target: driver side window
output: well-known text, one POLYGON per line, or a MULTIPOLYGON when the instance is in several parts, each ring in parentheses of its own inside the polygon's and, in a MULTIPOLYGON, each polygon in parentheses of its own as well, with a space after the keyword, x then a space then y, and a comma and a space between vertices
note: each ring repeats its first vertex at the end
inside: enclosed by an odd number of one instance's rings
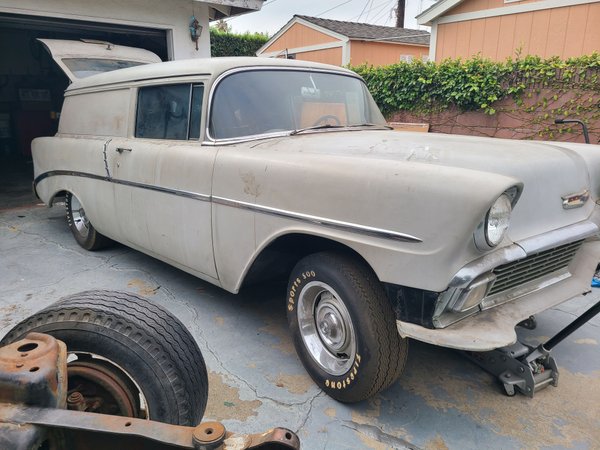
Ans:
POLYGON ((139 138, 179 140, 198 139, 199 135, 203 92, 203 84, 186 84, 144 87, 139 89, 137 107, 135 136, 139 138))

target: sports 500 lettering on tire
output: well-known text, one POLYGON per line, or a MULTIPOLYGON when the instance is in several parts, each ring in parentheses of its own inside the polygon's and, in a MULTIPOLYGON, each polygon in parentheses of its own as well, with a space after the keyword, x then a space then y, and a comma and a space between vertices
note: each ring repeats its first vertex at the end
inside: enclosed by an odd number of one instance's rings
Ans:
POLYGON ((310 255, 300 260, 292 271, 288 286, 287 311, 288 321, 298 355, 311 377, 328 395, 342 402, 357 402, 368 398, 392 384, 401 373, 405 365, 408 343, 399 336, 396 327, 394 313, 381 284, 369 267, 353 256, 335 252, 323 252, 310 255))

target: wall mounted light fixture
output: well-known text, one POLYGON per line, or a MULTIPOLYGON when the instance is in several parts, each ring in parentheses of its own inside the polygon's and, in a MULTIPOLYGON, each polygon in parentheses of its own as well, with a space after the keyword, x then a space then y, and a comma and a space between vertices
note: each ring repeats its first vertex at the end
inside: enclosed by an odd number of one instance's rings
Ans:
POLYGON ((197 20, 193 14, 190 19, 189 25, 190 35, 192 41, 195 42, 196 50, 199 50, 198 43, 199 38, 202 32, 202 27, 197 20))

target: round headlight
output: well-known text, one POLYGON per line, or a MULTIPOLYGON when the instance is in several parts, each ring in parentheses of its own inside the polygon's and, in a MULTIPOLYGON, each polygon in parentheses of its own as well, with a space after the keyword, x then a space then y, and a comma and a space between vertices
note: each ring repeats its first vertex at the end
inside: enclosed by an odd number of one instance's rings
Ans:
POLYGON ((487 212, 474 234, 474 239, 476 247, 482 251, 490 250, 499 244, 503 240, 509 226, 512 209, 512 201, 509 190, 498 198, 487 212))
POLYGON ((512 208, 510 199, 505 193, 497 199, 488 212, 485 219, 485 237, 487 244, 491 247, 497 246, 503 239, 509 226, 512 208))

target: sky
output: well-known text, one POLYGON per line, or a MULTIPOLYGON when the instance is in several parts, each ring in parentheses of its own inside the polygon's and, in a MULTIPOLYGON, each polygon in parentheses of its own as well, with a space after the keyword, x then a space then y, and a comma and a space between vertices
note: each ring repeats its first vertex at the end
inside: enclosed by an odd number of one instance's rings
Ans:
MULTIPOLYGON (((298 14, 329 19, 367 23, 390 26, 395 26, 395 16, 392 9, 397 5, 397 0, 268 0, 263 6, 261 11, 248 14, 227 20, 235 33, 254 32, 267 32, 271 37, 291 19, 294 14, 298 14)), ((405 28, 424 29, 428 28, 418 26, 415 16, 433 4, 436 0, 406 0, 405 28)))

